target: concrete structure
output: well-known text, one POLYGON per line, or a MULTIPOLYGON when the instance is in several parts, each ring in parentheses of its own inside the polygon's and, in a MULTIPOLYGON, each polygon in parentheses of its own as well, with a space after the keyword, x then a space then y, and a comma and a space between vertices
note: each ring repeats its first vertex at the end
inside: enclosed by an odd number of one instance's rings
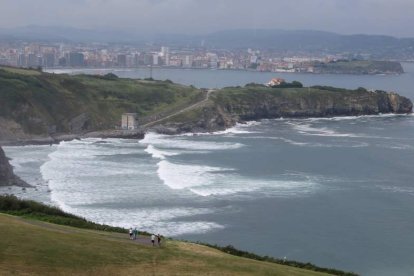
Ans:
POLYGON ((121 128, 127 130, 133 130, 138 128, 138 118, 136 113, 124 113, 122 116, 121 128))

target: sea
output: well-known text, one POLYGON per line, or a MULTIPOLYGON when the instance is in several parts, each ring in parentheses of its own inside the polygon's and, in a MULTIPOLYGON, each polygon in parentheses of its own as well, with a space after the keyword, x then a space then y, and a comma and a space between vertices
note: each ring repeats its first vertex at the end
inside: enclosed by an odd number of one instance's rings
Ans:
MULTIPOLYGON (((57 145, 28 146, 10 146, 4 148, 17 174, 36 188, 32 189, 1 188, 0 193, 8 193, 58 206, 64 210, 97 222, 116 226, 131 227, 180 239, 232 246, 259 254, 312 263, 372 276, 393 275, 414 275, 414 115, 381 114, 372 116, 294 119, 282 118, 249 122, 220 132, 169 136, 150 133, 142 140, 112 139, 86 139, 63 142, 57 145)), ((414 100, 414 64, 404 63, 406 73, 401 75, 338 75, 282 74, 235 71, 205 70, 153 69, 153 77, 211 89, 253 82, 263 83, 276 76, 300 81, 306 85, 327 85, 349 88, 363 87, 397 92, 414 100)), ((53 73, 82 73, 105 74, 111 71, 121 77, 140 78, 148 77, 148 69, 111 69, 107 70, 54 70, 53 73)))

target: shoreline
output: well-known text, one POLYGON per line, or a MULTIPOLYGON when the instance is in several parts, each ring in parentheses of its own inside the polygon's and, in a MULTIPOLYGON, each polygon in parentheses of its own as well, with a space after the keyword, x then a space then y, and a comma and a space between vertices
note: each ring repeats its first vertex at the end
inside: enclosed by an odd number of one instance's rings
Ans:
POLYGON ((361 118, 373 118, 401 116, 413 116, 414 113, 406 113, 402 114, 396 113, 386 113, 382 114, 350 115, 337 116, 315 117, 290 117, 268 118, 262 118, 257 120, 239 121, 225 128, 218 128, 212 131, 199 128, 189 131, 181 131, 181 127, 177 127, 161 124, 146 128, 141 128, 134 130, 104 130, 88 132, 81 134, 62 134, 51 136, 40 137, 29 139, 5 140, 0 140, 0 146, 20 146, 43 145, 49 145, 58 144, 63 141, 68 141, 79 140, 87 138, 94 138, 107 139, 112 138, 141 140, 145 138, 146 134, 151 133, 156 133, 162 135, 172 136, 176 135, 183 136, 190 136, 209 135, 222 134, 238 125, 243 126, 259 123, 263 120, 334 120, 342 120, 347 119, 351 120, 361 118))
MULTIPOLYGON (((392 72, 370 73, 355 73, 333 72, 295 72, 283 71, 279 72, 267 71, 263 71, 244 69, 232 69, 210 68, 187 68, 173 67, 153 66, 152 69, 169 70, 190 70, 221 71, 248 72, 257 73, 290 74, 295 75, 295 74, 318 75, 340 75, 363 76, 367 75, 370 76, 384 75, 388 76, 397 75, 401 75, 406 73, 405 71, 401 72, 392 72)), ((48 68, 44 68, 43 72, 51 74, 66 74, 73 75, 84 74, 84 70, 98 71, 100 70, 109 72, 126 71, 134 71, 142 69, 146 69, 150 70, 151 66, 140 66, 136 67, 110 67, 106 68, 96 67, 75 67, 71 68, 65 67, 60 68, 58 67, 48 68)))

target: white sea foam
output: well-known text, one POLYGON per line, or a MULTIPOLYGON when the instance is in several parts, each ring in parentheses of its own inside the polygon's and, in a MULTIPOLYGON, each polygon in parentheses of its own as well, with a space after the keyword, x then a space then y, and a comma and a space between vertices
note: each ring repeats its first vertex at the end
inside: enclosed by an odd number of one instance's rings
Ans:
POLYGON ((413 114, 401 114, 389 113, 385 113, 387 114, 370 115, 350 116, 339 116, 333 117, 311 118, 301 119, 301 120, 314 122, 315 121, 334 121, 351 120, 355 120, 375 118, 382 118, 395 117, 410 116, 413 114))
POLYGON ((296 130, 300 133, 305 135, 314 136, 336 137, 344 137, 359 138, 364 137, 366 136, 360 134, 344 133, 340 133, 326 127, 323 127, 319 128, 313 127, 309 124, 306 124, 289 122, 288 124, 290 125, 296 130))
POLYGON ((201 136, 222 135, 229 135, 246 134, 250 134, 259 133, 261 132, 249 130, 250 127, 261 125, 261 122, 257 121, 248 121, 250 122, 242 123, 238 123, 234 126, 230 128, 221 131, 209 132, 191 133, 187 133, 176 135, 179 136, 185 136, 189 137, 194 136, 201 136))
POLYGON ((164 150, 162 151, 158 149, 152 145, 147 145, 149 146, 145 149, 145 153, 146 152, 152 155, 153 158, 164 159, 168 156, 172 156, 180 154, 178 153, 164 150))
POLYGON ((228 172, 229 169, 215 167, 195 165, 174 164, 174 163, 163 160, 158 163, 158 170, 157 170, 159 177, 164 183, 166 185, 172 189, 183 189, 187 188, 213 184, 221 178, 226 178, 226 175, 220 174, 220 172, 228 172))
POLYGON ((220 150, 237 149, 243 147, 244 145, 240 143, 220 142, 200 141, 198 140, 196 141, 177 136, 171 136, 152 133, 147 133, 145 138, 140 141, 141 144, 151 145, 155 145, 159 149, 164 149, 166 148, 171 149, 194 150, 203 150, 201 151, 210 150, 220 150))
POLYGON ((302 142, 296 141, 282 137, 260 136, 250 136, 248 137, 244 137, 244 139, 256 139, 273 140, 277 140, 291 145, 303 147, 320 147, 331 148, 329 147, 335 148, 333 147, 340 148, 353 148, 366 147, 370 145, 369 143, 365 142, 355 142, 349 141, 341 143, 334 143, 336 144, 328 143, 322 143, 306 142, 302 142))
POLYGON ((158 164, 158 174, 163 183, 172 189, 177 190, 188 190, 202 197, 214 196, 233 195, 256 192, 266 190, 269 195, 284 195, 288 192, 290 195, 297 194, 295 195, 306 193, 318 187, 318 183, 309 177, 299 181, 272 180, 266 179, 254 179, 243 177, 235 170, 230 168, 223 168, 207 166, 183 164, 176 164, 162 159, 158 164))
POLYGON ((392 186, 376 186, 382 190, 389 192, 397 193, 401 193, 405 194, 414 195, 414 187, 410 187, 392 186))
POLYGON ((199 220, 197 219, 189 222, 188 217, 211 213, 210 209, 206 211, 202 209, 192 208, 144 208, 140 209, 128 210, 128 212, 121 212, 116 209, 108 211, 109 210, 97 210, 98 217, 97 215, 94 221, 110 225, 123 227, 127 228, 132 227, 137 227, 137 229, 144 230, 153 233, 159 233, 166 236, 179 236, 185 234, 200 234, 224 228, 224 226, 214 222, 199 220), (101 214, 110 214, 110 216, 101 216, 101 214), (181 220, 184 218, 188 218, 185 220, 181 220))

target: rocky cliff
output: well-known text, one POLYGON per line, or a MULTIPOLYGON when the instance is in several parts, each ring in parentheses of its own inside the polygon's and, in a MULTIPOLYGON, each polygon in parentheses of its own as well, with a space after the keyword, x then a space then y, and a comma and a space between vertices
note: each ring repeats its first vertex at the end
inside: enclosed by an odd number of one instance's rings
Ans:
POLYGON ((48 74, 37 71, 14 68, 0 69, 0 145, 10 143, 51 143, 62 140, 69 140, 84 137, 104 137, 143 138, 145 129, 130 132, 119 130, 121 115, 126 112, 137 113, 141 124, 151 125, 153 129, 158 132, 171 134, 179 132, 210 132, 227 128, 239 122, 269 118, 292 117, 314 117, 364 115, 387 113, 412 113, 412 104, 410 100, 395 93, 388 93, 381 91, 368 91, 362 88, 353 90, 319 86, 311 87, 285 87, 269 88, 262 85, 250 84, 245 87, 231 87, 212 92, 208 92, 192 87, 175 84, 170 81, 154 81, 127 79, 122 79, 112 76, 91 76, 83 75, 75 76, 48 74), (157 125, 148 123, 156 121, 157 125))
POLYGON ((9 163, 9 161, 4 152, 2 148, 0 146, 0 186, 12 186, 14 185, 24 187, 30 187, 30 185, 29 185, 14 174, 12 166, 9 163))
POLYGON ((261 87, 227 88, 218 91, 212 96, 209 104, 190 114, 183 114, 164 124, 167 128, 161 128, 160 132, 168 132, 209 131, 220 130, 232 126, 236 123, 252 120, 268 119, 284 117, 289 118, 344 116, 373 115, 387 113, 405 114, 412 112, 413 105, 410 100, 395 93, 387 93, 383 91, 368 91, 362 88, 355 90, 340 89, 331 87, 323 87, 319 86, 308 88, 269 88, 261 87))

